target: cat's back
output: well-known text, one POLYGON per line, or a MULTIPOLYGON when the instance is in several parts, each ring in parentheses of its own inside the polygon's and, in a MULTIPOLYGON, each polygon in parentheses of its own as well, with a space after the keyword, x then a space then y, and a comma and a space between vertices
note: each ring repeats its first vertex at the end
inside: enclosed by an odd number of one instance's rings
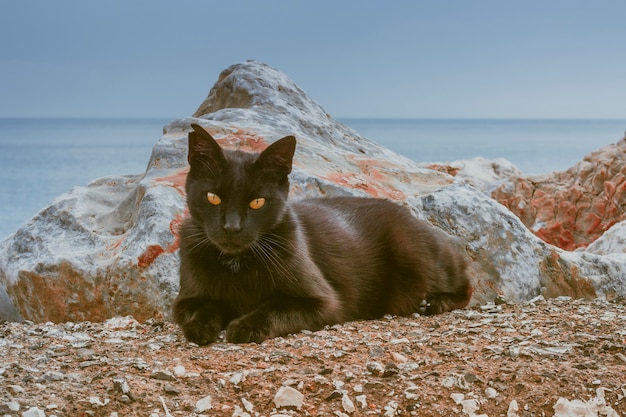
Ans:
POLYGON ((311 229, 323 229, 324 233, 328 235, 346 229, 369 235, 374 234, 382 229, 387 229, 395 225, 410 223, 419 225, 419 221, 411 215, 407 208, 387 200, 374 198, 356 197, 333 197, 329 198, 318 198, 306 199, 294 202, 292 206, 300 219, 311 229))

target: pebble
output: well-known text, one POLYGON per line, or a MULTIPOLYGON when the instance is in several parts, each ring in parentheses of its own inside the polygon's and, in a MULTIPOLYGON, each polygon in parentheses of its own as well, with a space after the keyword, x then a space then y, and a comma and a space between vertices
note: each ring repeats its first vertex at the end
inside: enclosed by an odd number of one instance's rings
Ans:
POLYGON ((195 405, 195 412, 200 413, 212 409, 212 400, 211 396, 207 396, 197 401, 195 405))
POLYGON ((46 415, 44 411, 36 407, 31 407, 26 411, 22 413, 22 417, 46 417, 46 415))
POLYGON ((368 362, 366 365, 366 369, 371 373, 374 375, 382 375, 385 371, 385 366, 382 364, 378 362, 368 362))
POLYGON ((129 396, 130 399, 130 390, 131 392, 130 386, 125 378, 121 377, 118 377, 113 379, 113 387, 115 391, 129 396))
POLYGON ((366 409, 368 405, 366 400, 367 396, 363 394, 355 397, 355 399, 362 409, 366 409))
POLYGON ((291 387, 287 386, 281 386, 277 392, 273 400, 277 408, 286 407, 294 407, 298 409, 301 409, 304 399, 304 395, 297 390, 291 387))
POLYGON ((485 397, 489 399, 493 399, 497 397, 498 393, 497 392, 494 388, 490 387, 489 387, 485 389, 485 397))
POLYGON ((356 409, 353 402, 351 400, 345 391, 343 395, 341 400, 342 408, 348 413, 353 413, 356 409))
POLYGON ((181 365, 178 365, 173 368, 174 375, 177 377, 182 377, 186 376, 186 371, 185 367, 181 365))
POLYGON ((176 379, 174 375, 168 371, 160 370, 151 373, 150 378, 153 379, 167 381, 175 381, 176 379))

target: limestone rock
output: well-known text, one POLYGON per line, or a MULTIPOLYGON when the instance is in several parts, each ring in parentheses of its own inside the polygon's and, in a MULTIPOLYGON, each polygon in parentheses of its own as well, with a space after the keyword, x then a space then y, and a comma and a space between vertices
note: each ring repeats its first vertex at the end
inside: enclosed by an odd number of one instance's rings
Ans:
MULTIPOLYGON (((152 317, 169 317, 171 303, 178 287, 178 226, 186 215, 184 183, 187 172, 187 135, 191 123, 202 124, 223 146, 256 152, 283 136, 293 134, 298 140, 292 183, 292 197, 346 195, 381 197, 399 201, 408 206, 416 216, 424 218, 461 242, 471 262, 470 271, 476 287, 475 302, 485 302, 502 295, 512 300, 528 300, 541 294, 547 297, 562 295, 590 298, 607 295, 626 295, 626 254, 603 256, 598 253, 564 251, 539 239, 510 211, 474 186, 488 192, 493 181, 505 181, 516 172, 508 163, 483 161, 460 163, 460 171, 473 174, 454 176, 409 160, 363 137, 335 120, 282 73, 266 65, 255 62, 247 62, 227 68, 193 117, 176 120, 165 127, 163 135, 154 148, 145 174, 102 178, 59 197, 15 233, 0 242, 0 319, 14 320, 22 317, 36 321, 100 321, 110 317, 131 315, 141 322, 152 317)), ((621 185, 616 185, 613 199, 621 195, 621 185)))
POLYGON ((586 248, 586 251, 600 255, 607 255, 612 253, 617 254, 626 254, 626 221, 619 222, 613 226, 595 241, 586 248))
POLYGON ((277 392, 273 400, 273 401, 277 408, 288 408, 292 407, 297 409, 301 409, 304 399, 304 395, 297 390, 291 387, 287 386, 281 386, 277 392))
POLYGON ((614 144, 604 147, 586 156, 583 160, 564 172, 528 177, 521 176, 502 185, 493 192, 493 197, 512 211, 538 236, 547 242, 568 250, 572 250, 585 247, 594 241, 615 224, 626 219, 626 137, 614 144))

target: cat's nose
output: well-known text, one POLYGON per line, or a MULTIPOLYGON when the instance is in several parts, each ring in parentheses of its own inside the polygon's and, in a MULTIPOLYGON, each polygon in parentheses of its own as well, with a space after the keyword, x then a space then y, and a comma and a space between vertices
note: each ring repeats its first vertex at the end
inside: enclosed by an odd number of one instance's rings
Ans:
POLYGON ((229 233, 235 233, 240 232, 242 228, 241 223, 241 219, 239 216, 232 215, 228 216, 227 216, 224 222, 223 227, 224 231, 225 231, 229 233))

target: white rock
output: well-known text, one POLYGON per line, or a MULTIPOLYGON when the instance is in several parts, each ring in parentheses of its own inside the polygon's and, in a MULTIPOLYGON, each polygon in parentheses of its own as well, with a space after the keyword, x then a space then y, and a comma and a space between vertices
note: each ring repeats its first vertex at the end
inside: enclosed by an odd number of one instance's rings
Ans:
POLYGON ((93 397, 89 397, 89 403, 95 405, 100 406, 104 406, 108 404, 110 400, 107 398, 106 398, 103 400, 96 396, 91 396, 93 397))
POLYGON ((197 413, 201 413, 208 410, 212 409, 212 399, 209 395, 197 401, 195 405, 195 412, 197 413))
POLYGON ((341 400, 342 408, 348 413, 353 413, 356 409, 354 404, 347 394, 348 393, 344 393, 341 400))
POLYGON ((568 417, 572 416, 583 417, 596 417, 600 416, 613 417, 619 417, 619 414, 610 406, 606 405, 604 398, 593 398, 588 401, 574 400, 570 400, 560 397, 554 407, 554 417, 568 417))
POLYGON ((251 402, 244 398, 241 399, 241 400, 244 407, 247 412, 252 413, 254 406, 251 402))
POLYGON ((355 397, 355 399, 362 409, 366 409, 368 405, 367 402, 367 396, 364 394, 363 394, 355 397))
POLYGON ((183 377, 187 375, 187 373, 185 367, 181 365, 178 365, 173 368, 173 372, 176 377, 183 377))
POLYGON ((516 400, 512 400, 509 405, 507 412, 507 417, 519 417, 518 413, 519 409, 519 408, 518 404, 516 400))
POLYGON ((494 388, 490 387, 489 387, 485 389, 485 397, 489 399, 493 399, 497 397, 498 393, 497 392, 494 388))
POLYGON ((234 385, 238 385, 239 384, 243 381, 245 380, 245 376, 244 372, 235 372, 229 380, 230 383, 234 385))
POLYGON ((286 407, 294 407, 298 409, 302 407, 304 399, 304 395, 295 389, 288 386, 281 386, 277 392, 273 400, 277 408, 286 407))
POLYGON ((585 251, 599 255, 620 254, 626 254, 626 221, 622 221, 614 225, 595 241, 588 246, 585 251))
POLYGON ((10 411, 17 412, 20 410, 20 405, 18 402, 14 401, 10 401, 5 404, 6 406, 10 411))
POLYGON ((31 407, 26 411, 22 413, 22 417, 45 417, 46 415, 44 411, 36 407, 31 407))
POLYGON ((460 393, 452 393, 450 396, 453 401, 458 405, 464 400, 465 396, 464 394, 460 393))
POLYGON ((232 415, 232 417, 251 417, 251 415, 247 412, 243 410, 240 406, 236 405, 235 404, 235 409, 232 415))

